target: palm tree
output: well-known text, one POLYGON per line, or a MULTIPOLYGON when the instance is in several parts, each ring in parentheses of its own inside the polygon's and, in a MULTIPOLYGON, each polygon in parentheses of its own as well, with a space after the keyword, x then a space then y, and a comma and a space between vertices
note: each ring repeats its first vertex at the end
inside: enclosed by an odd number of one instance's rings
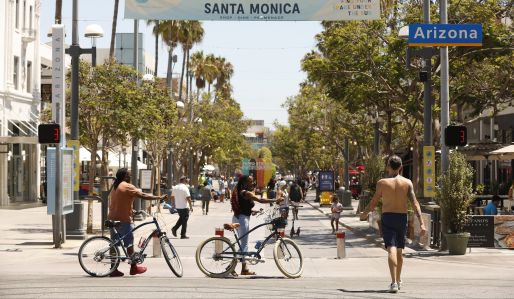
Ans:
POLYGON ((194 52, 191 56, 191 69, 194 74, 197 91, 197 100, 198 100, 200 93, 200 89, 206 88, 205 87, 205 66, 206 68, 205 61, 205 57, 202 50, 197 52, 194 52))
POLYGON ((208 54, 205 58, 205 72, 204 76, 206 83, 207 81, 208 88, 208 92, 210 98, 211 89, 211 86, 218 76, 219 71, 217 66, 216 65, 216 57, 212 54, 208 54))
POLYGON ((171 96, 172 92, 172 74, 173 52, 177 46, 179 41, 179 37, 178 33, 179 29, 184 21, 171 20, 167 20, 160 23, 159 28, 160 34, 163 40, 168 47, 168 58, 167 71, 166 84, 171 96))
POLYGON ((119 0, 115 0, 114 7, 113 18, 112 25, 111 38, 110 43, 109 60, 110 62, 114 61, 114 51, 115 37, 117 24, 118 10, 119 4, 119 0))
POLYGON ((232 64, 223 57, 217 57, 216 61, 216 65, 218 70, 218 76, 215 83, 216 93, 215 100, 217 100, 218 93, 220 93, 224 99, 229 99, 232 89, 230 82, 231 77, 233 76, 234 70, 232 64))
POLYGON ((158 74, 158 67, 159 41, 159 37, 161 33, 160 30, 160 20, 148 20, 146 25, 153 25, 153 27, 152 31, 155 37, 155 56, 154 73, 154 77, 157 78, 158 74))
MULTIPOLYGON (((182 68, 181 77, 179 88, 179 98, 182 99, 182 89, 184 76, 189 70, 189 52, 192 48, 194 44, 201 42, 203 38, 204 32, 201 22, 197 21, 183 21, 182 25, 179 29, 179 42, 182 46, 183 54, 182 68)), ((187 86, 189 86, 186 81, 186 90, 188 89, 187 86)))
POLYGON ((55 24, 61 24, 62 22, 62 0, 56 0, 55 17, 55 24))

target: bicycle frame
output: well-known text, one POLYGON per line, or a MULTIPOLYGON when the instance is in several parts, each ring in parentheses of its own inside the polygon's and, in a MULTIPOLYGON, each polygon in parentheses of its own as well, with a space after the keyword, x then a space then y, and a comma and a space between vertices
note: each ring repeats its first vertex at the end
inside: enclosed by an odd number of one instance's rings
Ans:
MULTIPOLYGON (((156 218, 154 216, 152 221, 145 222, 140 224, 134 228, 128 233, 122 236, 121 237, 115 227, 112 228, 113 232, 114 230, 115 236, 114 234, 115 239, 112 240, 114 246, 118 246, 121 245, 121 246, 126 258, 129 258, 128 253, 125 245, 123 241, 124 238, 129 234, 134 232, 140 228, 147 225, 154 224, 156 227, 156 229, 152 231, 146 239, 143 248, 138 252, 141 254, 144 252, 154 234, 157 234, 158 237, 161 237, 163 234, 158 223, 156 218)), ((137 244, 133 244, 134 247, 137 244)))
MULTIPOLYGON (((261 227, 268 225, 273 224, 272 222, 267 222, 256 226, 243 235, 239 237, 238 237, 236 229, 233 230, 233 231, 236 241, 230 244, 233 246, 237 243, 239 250, 235 253, 239 256, 237 257, 240 258, 247 256, 256 255, 260 260, 260 253, 263 249, 269 240, 273 237, 277 237, 279 239, 283 239, 277 231, 277 229, 274 229, 274 231, 266 237, 259 249, 257 251, 253 251, 243 252, 241 246, 240 240, 254 231, 261 227)), ((222 252, 221 251, 220 255, 226 252, 226 250, 222 252)))

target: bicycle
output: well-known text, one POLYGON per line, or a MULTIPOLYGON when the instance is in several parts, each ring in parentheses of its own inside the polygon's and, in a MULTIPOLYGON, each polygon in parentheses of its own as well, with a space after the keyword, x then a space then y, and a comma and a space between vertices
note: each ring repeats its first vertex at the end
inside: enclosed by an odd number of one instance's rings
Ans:
MULTIPOLYGON (((228 223, 224 224, 224 229, 233 232, 235 238, 235 242, 231 242, 227 237, 221 236, 212 237, 204 241, 198 246, 195 257, 197 265, 202 272, 209 277, 216 278, 220 278, 225 277, 234 271, 238 260, 247 257, 246 261, 253 265, 263 262, 261 252, 270 240, 276 239, 275 245, 273 251, 273 255, 275 263, 280 271, 287 277, 292 278, 296 278, 300 277, 303 271, 303 256, 298 246, 293 240, 284 237, 283 230, 287 224, 287 219, 283 215, 258 225, 242 236, 238 237, 236 229, 240 226, 239 223, 228 223), (240 240, 254 231, 263 226, 270 226, 272 231, 259 246, 256 251, 243 252, 241 246, 240 240), (237 244, 239 250, 234 249, 237 244)), ((265 214, 261 208, 259 215, 265 214)))
MULTIPOLYGON (((88 239, 81 245, 78 254, 79 263, 83 270, 88 274, 95 277, 104 277, 109 275, 116 270, 121 262, 142 264, 146 257, 145 250, 152 237, 157 236, 160 240, 160 244, 165 261, 173 273, 178 277, 183 277, 183 267, 177 252, 166 235, 166 232, 162 231, 154 213, 152 221, 145 222, 140 224, 131 230, 132 233, 140 228, 144 226, 153 224, 156 228, 149 235, 146 239, 142 238, 143 242, 139 244, 140 250, 129 256, 123 242, 124 237, 130 233, 120 236, 116 228, 122 222, 106 220, 104 225, 114 231, 114 240, 105 236, 95 236, 88 239), (120 255, 119 247, 121 247, 124 255, 120 255)), ((142 211, 138 213, 148 214, 142 211)))

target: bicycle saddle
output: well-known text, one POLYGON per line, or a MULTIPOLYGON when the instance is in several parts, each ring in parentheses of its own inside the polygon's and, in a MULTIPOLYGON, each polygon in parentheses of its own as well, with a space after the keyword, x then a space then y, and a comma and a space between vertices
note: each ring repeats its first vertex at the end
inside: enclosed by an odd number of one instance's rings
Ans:
POLYGON ((118 226, 121 222, 119 221, 106 220, 104 223, 105 227, 109 228, 113 228, 118 226))
POLYGON ((224 225, 224 229, 228 230, 232 230, 236 229, 240 227, 240 224, 238 223, 225 223, 224 225))

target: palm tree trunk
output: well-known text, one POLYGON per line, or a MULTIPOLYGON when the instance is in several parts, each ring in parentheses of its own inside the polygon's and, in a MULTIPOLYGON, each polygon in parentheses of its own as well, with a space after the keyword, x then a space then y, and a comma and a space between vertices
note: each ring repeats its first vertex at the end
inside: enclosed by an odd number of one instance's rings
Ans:
MULTIPOLYGON (((158 33, 156 34, 155 35, 155 60, 154 71, 154 75, 155 79, 157 78, 158 74, 158 59, 159 49, 158 45, 159 41, 159 33, 158 33)), ((160 23, 159 20, 157 20, 155 25, 158 29, 160 23)))
POLYGON ((180 83, 179 88, 179 99, 183 101, 182 95, 183 91, 182 90, 184 75, 185 71, 186 55, 186 51, 183 51, 183 56, 182 67, 180 83))
POLYGON ((62 22, 62 0, 56 0, 55 17, 55 24, 61 24, 62 22))
POLYGON ((115 37, 117 24, 118 12, 119 0, 115 0, 114 7, 113 17, 112 26, 111 36, 110 45, 109 58, 109 62, 112 62, 114 59, 114 51, 115 37))
MULTIPOLYGON (((97 149, 96 144, 98 143, 93 143, 93 145, 91 149, 91 157, 90 159, 91 163, 89 169, 89 190, 88 194, 93 196, 94 186, 94 179, 96 175, 96 157, 97 149)), ((93 233, 93 225, 92 221, 93 215, 93 201, 92 199, 88 199, 88 208, 87 225, 86 232, 90 234, 93 233)))
POLYGON ((173 50, 171 46, 168 51, 168 56, 167 71, 166 82, 166 86, 168 90, 169 96, 171 96, 173 95, 172 78, 172 62, 173 57, 172 52, 173 50))

